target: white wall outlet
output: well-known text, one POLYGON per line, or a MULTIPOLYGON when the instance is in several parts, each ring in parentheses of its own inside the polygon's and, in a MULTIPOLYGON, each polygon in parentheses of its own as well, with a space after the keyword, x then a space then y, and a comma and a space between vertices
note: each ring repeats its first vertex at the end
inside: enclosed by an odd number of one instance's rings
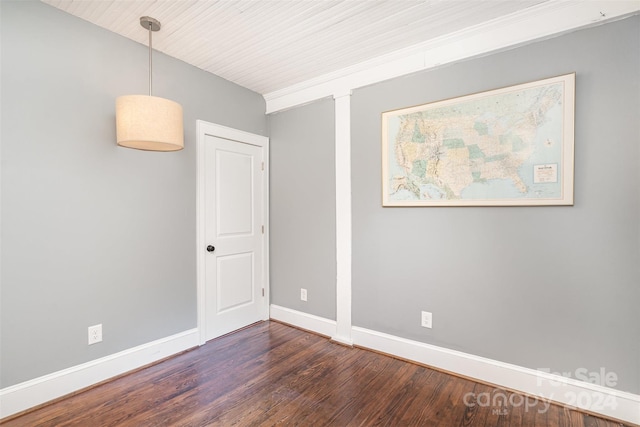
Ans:
POLYGON ((307 301, 307 290, 303 288, 301 288, 300 293, 300 299, 303 301, 307 301))
POLYGON ((432 313, 430 312, 422 311, 421 314, 421 326, 427 328, 432 328, 432 313))
POLYGON ((91 345, 102 341, 102 324, 92 326, 88 327, 88 344, 91 345))

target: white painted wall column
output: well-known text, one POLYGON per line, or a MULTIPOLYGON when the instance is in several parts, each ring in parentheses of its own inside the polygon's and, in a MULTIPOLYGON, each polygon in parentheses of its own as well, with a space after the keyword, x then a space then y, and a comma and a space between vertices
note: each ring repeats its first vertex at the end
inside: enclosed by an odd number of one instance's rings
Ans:
POLYGON ((353 345, 351 312, 352 306, 351 281, 352 277, 351 265, 352 259, 351 188, 351 154, 350 104, 351 90, 334 95, 335 103, 335 162, 336 184, 336 247, 337 269, 336 294, 337 299, 336 310, 336 332, 332 340, 348 345, 353 345))

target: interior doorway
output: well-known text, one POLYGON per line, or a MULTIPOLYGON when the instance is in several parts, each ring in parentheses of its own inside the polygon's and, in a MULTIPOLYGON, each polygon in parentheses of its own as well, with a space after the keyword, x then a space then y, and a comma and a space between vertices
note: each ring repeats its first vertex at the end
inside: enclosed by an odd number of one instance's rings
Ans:
POLYGON ((198 168, 197 197, 198 201, 197 242, 198 298, 198 325, 201 344, 212 339, 269 317, 268 254, 268 138, 198 120, 197 125, 197 152, 198 168))

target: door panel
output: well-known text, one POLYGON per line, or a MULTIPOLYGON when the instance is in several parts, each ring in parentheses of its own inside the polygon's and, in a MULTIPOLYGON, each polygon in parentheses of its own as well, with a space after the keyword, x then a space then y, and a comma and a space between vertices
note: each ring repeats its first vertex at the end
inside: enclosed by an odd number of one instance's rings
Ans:
POLYGON ((255 273, 253 269, 254 264, 253 253, 245 253, 226 256, 217 256, 217 313, 219 314, 227 310, 235 308, 245 304, 250 304, 253 302, 254 290, 254 277, 255 273), (231 282, 234 286, 228 286, 231 282))
POLYGON ((216 168, 217 198, 216 203, 218 223, 217 228, 218 237, 236 234, 251 234, 253 230, 253 194, 254 190, 252 178, 253 172, 253 157, 247 154, 218 150, 216 156, 216 168))
POLYGON ((205 263, 206 340, 212 339, 265 318, 263 271, 264 256, 262 228, 263 224, 263 174, 261 166, 263 159, 262 147, 206 135, 205 144, 205 232, 207 245, 215 247, 214 251, 207 253, 205 263))

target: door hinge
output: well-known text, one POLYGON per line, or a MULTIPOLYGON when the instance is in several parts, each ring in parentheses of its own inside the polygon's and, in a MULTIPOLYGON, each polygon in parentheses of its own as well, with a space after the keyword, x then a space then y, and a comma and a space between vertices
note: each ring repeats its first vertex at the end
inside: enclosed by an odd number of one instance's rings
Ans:
POLYGON ((262 228, 262 234, 264 234, 265 228, 264 230, 264 226, 263 224, 261 230, 262 228))
POLYGON ((265 165, 263 161, 261 164, 261 168, 263 172, 264 171, 265 165))
POLYGON ((262 289, 262 295, 264 298, 265 295, 265 291, 263 287, 262 289))

